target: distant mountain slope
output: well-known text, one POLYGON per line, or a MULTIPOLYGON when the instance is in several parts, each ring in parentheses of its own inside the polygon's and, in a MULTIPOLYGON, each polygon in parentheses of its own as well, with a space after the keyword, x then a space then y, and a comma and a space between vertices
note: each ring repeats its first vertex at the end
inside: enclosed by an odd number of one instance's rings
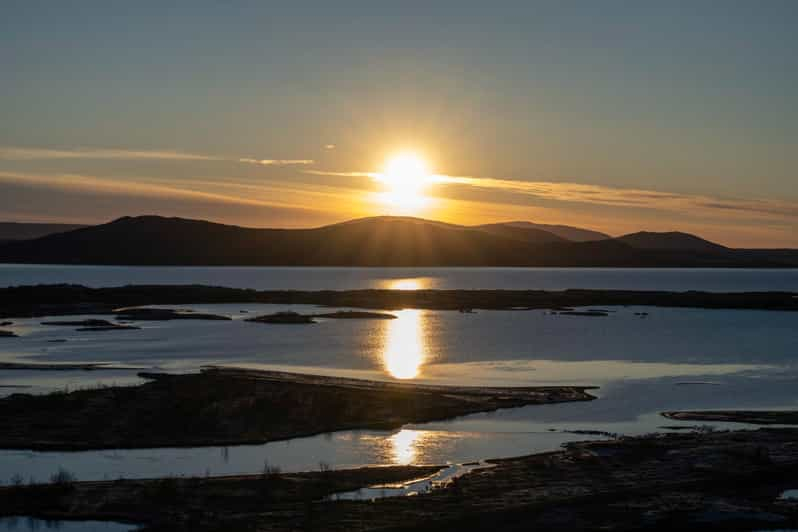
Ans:
POLYGON ((0 223, 0 241, 22 240, 39 238, 50 234, 70 231, 84 227, 84 225, 70 224, 39 223, 1 222, 0 223))
POLYGON ((678 232, 647 232, 643 231, 618 237, 617 240, 639 249, 662 250, 674 250, 708 252, 726 252, 730 250, 729 248, 709 241, 688 233, 678 232))
POLYGON ((466 227, 414 218, 392 217, 366 218, 313 229, 254 229, 194 220, 153 216, 123 217, 109 223, 29 240, 0 244, 0 262, 76 264, 155 265, 266 265, 299 266, 646 266, 782 266, 791 254, 784 250, 777 261, 766 253, 729 250, 722 254, 700 251, 636 248, 617 238, 586 242, 570 242, 534 228, 512 227, 466 227))
POLYGON ((568 242, 539 245, 520 239, 494 234, 488 231, 413 218, 390 217, 361 219, 314 229, 251 229, 202 221, 152 216, 122 218, 109 223, 27 241, 13 242, 0 247, 0 262, 85 264, 266 265, 391 266, 503 266, 589 264, 601 265, 640 260, 640 253, 621 243, 609 241, 594 249, 568 242))
POLYGON ((602 240, 611 238, 610 235, 600 232, 572 226, 563 225, 541 224, 525 221, 516 221, 512 222, 507 222, 501 225, 542 230, 557 236, 561 238, 575 242, 582 242, 602 240))
POLYGON ((535 243, 539 244, 546 243, 563 243, 571 240, 563 238, 552 233, 532 227, 524 227, 501 223, 495 224, 488 224, 477 226, 473 228, 495 235, 529 243, 535 243))

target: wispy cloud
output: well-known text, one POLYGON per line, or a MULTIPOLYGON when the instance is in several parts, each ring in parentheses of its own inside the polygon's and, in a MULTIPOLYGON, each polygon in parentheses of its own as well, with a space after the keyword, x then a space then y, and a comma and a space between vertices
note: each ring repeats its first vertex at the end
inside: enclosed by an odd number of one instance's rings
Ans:
POLYGON ((203 160, 208 161, 221 159, 213 156, 175 151, 147 150, 103 149, 56 149, 36 148, 0 147, 0 159, 7 160, 38 160, 61 159, 92 159, 125 160, 147 159, 152 160, 203 160))
MULTIPOLYGON (((462 186, 481 189, 509 192, 547 201, 601 205, 615 207, 660 210, 680 212, 687 215, 717 216, 721 210, 724 216, 736 213, 740 216, 753 216, 773 219, 774 217, 793 220, 798 218, 798 202, 772 199, 739 199, 638 189, 613 187, 566 182, 529 181, 465 176, 434 175, 429 178, 433 184, 444 186, 462 186)), ((329 172, 318 170, 307 170, 305 173, 343 177, 379 178, 379 174, 372 172, 329 172)))
POLYGON ((59 149, 14 147, 0 147, 0 160, 17 161, 64 160, 153 160, 176 161, 222 161, 269 166, 306 165, 315 164, 313 159, 270 159, 248 158, 234 158, 204 154, 167 150, 137 150, 93 148, 59 149))
POLYGON ((268 207, 276 207, 309 210, 315 210, 305 205, 269 201, 254 197, 250 194, 243 196, 186 188, 174 185, 154 183, 113 180, 92 176, 76 174, 50 174, 46 175, 11 172, 0 172, 0 183, 4 182, 38 186, 66 190, 76 190, 84 192, 128 196, 132 195, 156 198, 168 198, 201 200, 209 202, 268 207))
POLYGON ((301 165, 312 165, 315 161, 311 159, 264 159, 242 158, 238 162, 253 164, 268 166, 278 166, 301 165))
POLYGON ((753 214, 791 218, 798 218, 798 202, 768 199, 738 199, 637 189, 621 188, 573 183, 520 181, 501 179, 438 175, 432 178, 436 183, 459 185, 489 189, 498 189, 528 195, 539 199, 563 202, 585 203, 621 207, 679 211, 688 214, 697 214, 703 211, 722 210, 727 213, 736 211, 741 214, 753 214))

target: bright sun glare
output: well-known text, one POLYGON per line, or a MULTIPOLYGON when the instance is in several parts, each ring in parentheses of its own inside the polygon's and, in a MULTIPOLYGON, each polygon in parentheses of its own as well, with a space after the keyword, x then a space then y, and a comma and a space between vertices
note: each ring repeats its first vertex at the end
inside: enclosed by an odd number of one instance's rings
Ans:
POLYGON ((430 171, 424 159, 414 152, 404 152, 394 156, 387 161, 382 172, 376 175, 376 179, 388 189, 380 195, 380 200, 403 214, 415 212, 425 206, 429 200, 424 194, 425 189, 431 181, 430 171))

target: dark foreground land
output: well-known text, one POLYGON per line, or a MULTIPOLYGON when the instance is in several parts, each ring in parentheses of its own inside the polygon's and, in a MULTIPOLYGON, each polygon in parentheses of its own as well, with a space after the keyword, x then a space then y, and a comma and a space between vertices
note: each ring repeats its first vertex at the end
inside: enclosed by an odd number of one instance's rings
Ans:
POLYGON ((429 469, 381 468, 282 475, 272 471, 256 477, 132 480, 0 488, 0 512, 10 515, 36 515, 50 518, 111 519, 142 523, 147 531, 278 531, 301 530, 334 531, 365 530, 419 531, 614 530, 718 530, 731 531, 795 528, 798 524, 798 501, 778 497, 783 490, 798 487, 798 429, 765 429, 741 432, 674 434, 572 444, 562 451, 494 461, 494 466, 467 474, 446 487, 419 496, 378 499, 374 501, 326 501, 324 495, 361 486, 427 474, 429 469))
POLYGON ((174 375, 141 373, 151 381, 138 386, 100 388, 40 396, 15 394, 0 400, 0 448, 51 450, 219 445, 258 443, 348 429, 392 429, 404 424, 439 420, 472 413, 533 404, 593 400, 586 387, 519 387, 507 388, 432 386, 237 369, 209 368, 197 374, 174 375))
POLYGON ((726 411, 715 410, 711 411, 689 411, 667 412, 661 414, 670 419, 686 421, 727 422, 733 422, 754 424, 761 425, 798 425, 798 411, 759 411, 755 410, 747 411, 738 410, 726 411))
POLYGON ((124 308, 132 306, 213 303, 247 303, 298 304, 375 309, 391 309, 412 308, 446 310, 479 309, 512 310, 551 309, 568 309, 573 307, 626 305, 718 309, 798 310, 798 294, 789 292, 716 293, 695 291, 683 292, 602 290, 575 290, 553 291, 529 290, 358 290, 336 291, 263 291, 194 285, 134 285, 106 288, 90 288, 78 285, 39 285, 0 288, 0 318, 88 314, 106 314, 129 320, 156 319, 229 319, 229 317, 169 310, 148 310, 124 308))

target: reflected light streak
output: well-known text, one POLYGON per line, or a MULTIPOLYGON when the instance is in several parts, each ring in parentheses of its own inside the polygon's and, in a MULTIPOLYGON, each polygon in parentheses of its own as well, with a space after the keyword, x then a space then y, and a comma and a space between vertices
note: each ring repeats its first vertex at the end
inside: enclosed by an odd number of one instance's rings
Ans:
POLYGON ((386 442, 389 446, 385 449, 390 452, 393 463, 399 465, 420 464, 443 463, 441 459, 441 449, 445 449, 453 441, 460 437, 457 433, 448 433, 432 430, 402 429, 389 437, 386 442))
POLYGON ((406 278, 404 279, 398 279, 387 281, 385 288, 393 290, 416 290, 428 288, 429 284, 428 278, 406 278))
POLYGON ((391 376, 398 379, 411 379, 418 376, 422 364, 426 358, 426 347, 422 329, 422 311, 415 309, 405 309, 395 313, 398 318, 391 320, 385 320, 385 337, 382 356, 384 367, 391 376))
POLYGON ((401 465, 407 465, 415 462, 417 451, 416 444, 421 434, 418 430, 403 429, 390 437, 391 448, 394 462, 401 465))

